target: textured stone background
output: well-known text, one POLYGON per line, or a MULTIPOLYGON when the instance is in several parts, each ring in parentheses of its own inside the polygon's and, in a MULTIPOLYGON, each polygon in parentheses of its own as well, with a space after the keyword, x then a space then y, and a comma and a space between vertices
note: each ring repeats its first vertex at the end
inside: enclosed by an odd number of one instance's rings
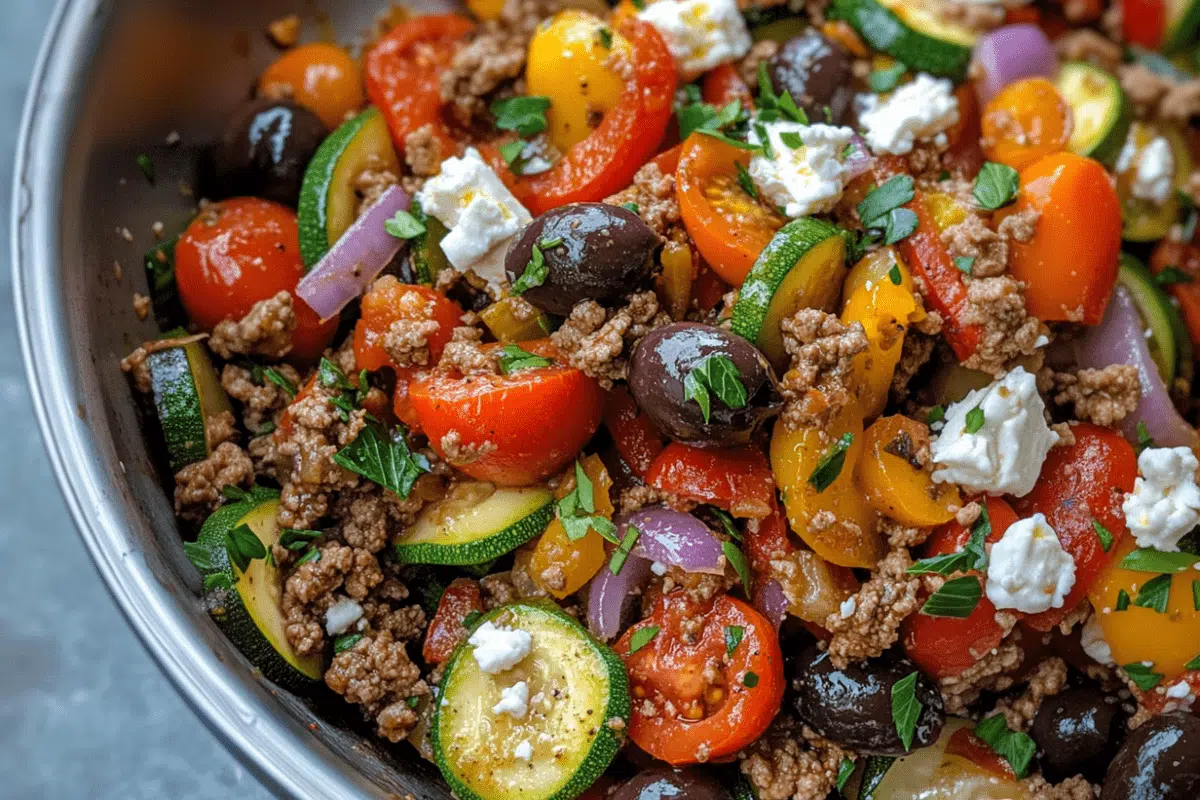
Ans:
POLYGON ((7 224, 9 217, 12 156, 27 84, 44 27, 54 4, 51 0, 0 0, 0 157, 0 219, 5 221, 0 258, 0 470, 0 653, 0 796, 12 800, 47 798, 55 800, 207 800, 211 798, 263 798, 269 796, 204 727, 142 649, 96 575, 71 522, 49 468, 33 416, 14 329, 7 224))

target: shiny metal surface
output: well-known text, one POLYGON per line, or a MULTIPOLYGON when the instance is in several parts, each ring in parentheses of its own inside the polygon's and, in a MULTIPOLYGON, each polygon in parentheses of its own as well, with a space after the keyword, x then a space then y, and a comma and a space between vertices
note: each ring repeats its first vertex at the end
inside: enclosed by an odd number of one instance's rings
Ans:
MULTIPOLYGON (((131 309, 131 292, 145 290, 140 254, 152 243, 151 224, 161 219, 169 232, 183 226, 195 202, 179 191, 180 182, 193 182, 197 147, 218 131, 229 111, 250 92, 254 76, 273 56, 261 33, 267 21, 310 4, 297 2, 218 3, 192 0, 61 0, 50 24, 29 91, 15 165, 12 230, 13 279, 18 328, 37 415, 61 490, 100 574, 141 639, 192 707, 276 794, 300 798, 390 797, 449 798, 434 770, 405 745, 382 745, 336 703, 316 704, 290 696, 258 678, 199 606, 197 575, 184 556, 168 496, 146 448, 129 386, 117 368, 121 356, 154 333, 150 322, 138 322, 131 309), (141 177, 133 158, 142 152, 153 155, 158 179, 152 187, 141 177), (164 143, 171 131, 180 132, 183 144, 172 148, 164 143)), ((325 2, 343 40, 366 28, 384 2, 325 2)))

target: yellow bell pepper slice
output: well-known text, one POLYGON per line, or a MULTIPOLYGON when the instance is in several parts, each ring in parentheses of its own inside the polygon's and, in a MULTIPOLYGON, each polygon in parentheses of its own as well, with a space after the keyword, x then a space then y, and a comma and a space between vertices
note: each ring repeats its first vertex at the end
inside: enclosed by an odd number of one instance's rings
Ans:
MULTIPOLYGON (((539 539, 530 562, 530 569, 534 581, 552 596, 561 599, 578 591, 593 577, 606 562, 607 556, 603 538, 593 530, 589 530, 582 538, 572 541, 557 516, 550 523, 539 539)), ((612 480, 598 455, 590 455, 579 461, 584 472, 592 482, 595 513, 611 519, 614 509, 610 496, 612 480)), ((575 488, 574 464, 568 470, 555 493, 556 499, 562 499, 575 488)))
POLYGON ((545 338, 550 332, 549 320, 544 313, 526 303, 520 303, 521 311, 517 311, 518 304, 510 297, 505 297, 484 309, 479 316, 494 337, 502 343, 519 342, 545 338))
POLYGON ((934 484, 929 470, 914 465, 911 459, 922 449, 928 450, 929 434, 926 426, 900 414, 878 419, 864 434, 864 455, 858 465, 857 477, 871 506, 877 511, 902 524, 919 527, 933 527, 950 521, 962 504, 958 489, 950 484, 934 484))

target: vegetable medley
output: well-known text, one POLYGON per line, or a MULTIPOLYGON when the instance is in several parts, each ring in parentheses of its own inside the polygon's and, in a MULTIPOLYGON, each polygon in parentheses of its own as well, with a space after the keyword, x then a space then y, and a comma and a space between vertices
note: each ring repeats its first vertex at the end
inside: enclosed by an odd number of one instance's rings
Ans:
POLYGON ((469 13, 415 16, 393 8, 356 54, 329 42, 303 44, 299 17, 269 26, 282 52, 207 155, 195 218, 145 256, 150 294, 134 304, 160 331, 123 361, 172 472, 176 512, 213 618, 267 680, 306 696, 334 693, 358 708, 379 737, 433 761, 461 800, 644 799, 1195 798, 1200 790, 1200 497, 1193 383, 1200 303, 1198 0, 940 2, 936 0, 619 0, 467 0, 469 13))

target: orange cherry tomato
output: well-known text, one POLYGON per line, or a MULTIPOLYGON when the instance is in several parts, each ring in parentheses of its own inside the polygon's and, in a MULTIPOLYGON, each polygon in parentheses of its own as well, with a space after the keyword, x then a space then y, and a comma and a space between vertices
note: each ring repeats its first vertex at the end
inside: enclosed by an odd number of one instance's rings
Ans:
MULTIPOLYGON (((527 486, 551 476, 575 458, 600 425, 605 395, 597 382, 579 370, 555 362, 550 366, 522 370, 509 375, 475 375, 466 377, 439 371, 419 377, 409 385, 409 400, 420 427, 440 456, 445 457, 442 440, 451 431, 457 432, 462 446, 479 448, 479 458, 456 467, 469 476, 504 486, 527 486)), ((549 340, 522 342, 522 349, 557 362, 561 355, 549 340)))
POLYGON ((774 480, 770 466, 761 450, 753 446, 728 449, 705 449, 674 442, 669 444, 654 460, 645 479, 648 484, 662 491, 702 503, 712 504, 727 510, 736 517, 761 519, 770 515, 776 506, 774 480))
POLYGON ((604 420, 620 456, 638 478, 644 478, 656 457, 662 452, 664 445, 662 438, 648 416, 640 410, 627 389, 618 386, 608 393, 605 407, 604 420))
POLYGON ((380 109, 387 121, 398 153, 403 156, 406 136, 426 124, 432 124, 435 137, 439 140, 444 158, 456 154, 457 144, 443 121, 440 76, 454 56, 456 45, 476 27, 468 18, 454 14, 417 16, 397 26, 375 43, 365 56, 364 65, 366 91, 371 103, 380 109))
POLYGON ((285 290, 292 295, 297 325, 292 335, 293 349, 289 356, 302 361, 314 361, 330 343, 336 331, 338 317, 323 322, 307 304, 295 296, 295 287, 306 271, 299 253, 298 229, 295 212, 279 204, 256 198, 235 198, 209 206, 193 220, 179 240, 175 252, 175 273, 180 299, 190 319, 208 332, 224 319, 240 320, 259 302, 285 290))
MULTIPOLYGON (((966 618, 935 617, 917 613, 906 618, 902 626, 902 640, 906 653, 923 671, 938 679, 960 675, 976 663, 1003 640, 1005 632, 995 618, 996 608, 984 594, 972 613, 966 618)), ((922 557, 931 557, 962 551, 973 531, 953 521, 938 528, 926 543, 922 557)), ((1017 521, 1017 515, 1007 503, 996 497, 989 497, 984 500, 992 530, 986 541, 995 543, 1010 525, 1017 521)))
POLYGON ((676 84, 676 71, 673 58, 661 36, 647 23, 632 19, 621 23, 620 32, 631 45, 632 74, 618 104, 605 114, 600 124, 588 137, 577 143, 548 171, 520 179, 522 191, 515 192, 535 217, 551 209, 574 202, 596 202, 627 187, 638 169, 655 154, 673 115, 673 101, 676 84))
POLYGON ((781 707, 784 688, 783 658, 774 625, 745 602, 721 594, 703 606, 690 600, 682 589, 661 597, 650 617, 629 628, 614 649, 625 661, 635 699, 628 732, 633 741, 650 755, 676 766, 730 756, 759 737, 767 728, 781 707), (659 630, 647 644, 631 654, 631 643, 637 632, 653 626, 659 630), (727 654, 726 628, 740 626, 744 637, 732 653, 727 654), (648 701, 657 710, 652 716, 643 713, 643 704, 648 701), (668 713, 664 705, 672 703, 676 713, 668 713))
POLYGON ((750 160, 750 153, 703 134, 692 134, 683 144, 677 175, 676 191, 684 224, 696 247, 707 264, 728 284, 740 286, 756 259, 784 223, 784 218, 751 197, 738 183, 737 164, 746 167, 750 160))
POLYGON ((427 631, 421 655, 429 664, 441 664, 448 660, 459 643, 467 637, 467 631, 463 623, 466 617, 473 612, 483 613, 483 605, 481 591, 477 582, 469 579, 457 578, 444 590, 433 619, 427 631))
POLYGON ((754 107, 753 96, 748 86, 742 79, 735 65, 730 63, 718 66, 706 73, 702 79, 701 92, 703 101, 719 108, 734 100, 739 100, 743 109, 748 110, 754 107))
POLYGON ((1022 79, 1004 88, 987 104, 981 120, 982 146, 988 159, 1020 170, 1045 156, 1063 151, 1071 135, 1072 123, 1070 107, 1053 83, 1043 77, 1022 79))
POLYGON ((1196 346, 1200 346, 1200 279, 1200 247, 1193 243, 1182 243, 1164 239, 1156 245, 1150 260, 1150 268, 1155 273, 1159 273, 1169 266, 1174 267, 1191 276, 1193 282, 1181 283, 1171 283, 1166 288, 1178 302, 1192 341, 1196 346))
POLYGON ((261 74, 259 82, 259 93, 268 96, 287 96, 316 113, 330 130, 334 129, 364 104, 362 76, 356 62, 345 49, 333 44, 317 42, 292 48, 282 55, 261 74))
POLYGON ((1100 322, 1116 282, 1121 241, 1121 212, 1118 197, 1106 170, 1095 160, 1064 152, 1048 156, 1025 168, 1020 174, 1020 192, 1012 211, 1034 210, 1040 213, 1033 237, 1029 242, 1011 242, 1009 268, 1011 275, 1026 284, 1025 298, 1027 311, 1043 321, 1074 321, 1094 325, 1100 322))
POLYGON ((1072 445, 1052 448, 1044 463, 1037 483, 1031 493, 1014 501, 1014 508, 1023 517, 1043 513, 1066 551, 1075 561, 1075 583, 1061 608, 1054 608, 1025 618, 1024 625, 1039 631, 1049 631, 1075 608, 1112 558, 1111 554, 1126 532, 1122 503, 1125 494, 1132 491, 1137 472, 1137 459, 1133 448, 1119 432, 1088 423, 1072 425, 1075 441, 1072 445), (1112 534, 1114 546, 1106 553, 1094 525, 1097 521, 1112 534))

